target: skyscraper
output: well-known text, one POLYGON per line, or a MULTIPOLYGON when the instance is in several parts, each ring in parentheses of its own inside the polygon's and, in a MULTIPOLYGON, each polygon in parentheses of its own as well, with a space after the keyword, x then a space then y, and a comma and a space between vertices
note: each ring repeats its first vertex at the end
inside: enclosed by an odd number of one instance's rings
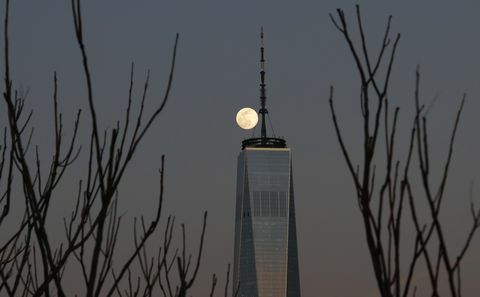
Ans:
POLYGON ((238 297, 300 297, 300 289, 297 246, 292 166, 291 150, 287 147, 285 139, 274 137, 268 137, 266 131, 266 117, 268 113, 266 106, 265 77, 263 37, 262 31, 261 60, 261 78, 260 91, 261 107, 259 111, 261 118, 261 137, 247 139, 242 142, 242 150, 238 157, 235 230, 234 265, 233 277, 234 291, 238 297))

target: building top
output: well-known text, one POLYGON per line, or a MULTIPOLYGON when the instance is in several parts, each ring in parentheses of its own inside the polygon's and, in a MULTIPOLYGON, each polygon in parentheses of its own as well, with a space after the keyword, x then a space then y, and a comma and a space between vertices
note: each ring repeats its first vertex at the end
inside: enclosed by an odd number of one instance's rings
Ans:
POLYGON ((274 151, 289 152, 291 151, 290 148, 286 147, 281 148, 265 147, 246 147, 242 150, 245 151, 270 151, 268 152, 274 151))
POLYGON ((246 147, 265 148, 287 148, 285 139, 281 138, 265 137, 261 137, 259 138, 252 138, 246 139, 242 141, 242 149, 245 149, 246 147))
POLYGON ((265 71, 265 66, 264 43, 264 37, 263 28, 262 26, 260 36, 261 40, 260 53, 261 54, 260 61, 260 105, 259 113, 261 117, 261 136, 256 138, 252 138, 246 139, 242 141, 242 149, 248 147, 271 148, 286 148, 286 143, 285 139, 281 138, 273 137, 268 137, 266 130, 266 116, 268 115, 268 111, 266 107, 266 94, 265 71))

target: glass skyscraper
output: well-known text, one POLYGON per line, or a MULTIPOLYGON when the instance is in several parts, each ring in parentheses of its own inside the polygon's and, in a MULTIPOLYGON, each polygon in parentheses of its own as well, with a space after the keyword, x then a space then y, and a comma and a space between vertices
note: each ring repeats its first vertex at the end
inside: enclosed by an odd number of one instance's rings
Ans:
POLYGON ((266 136, 265 117, 268 112, 265 107, 264 59, 262 44, 261 66, 261 108, 259 112, 262 118, 261 137, 247 139, 242 142, 242 150, 238 157, 236 203, 233 284, 233 291, 240 297, 300 297, 300 290, 294 198, 291 150, 287 147, 284 139, 266 136))

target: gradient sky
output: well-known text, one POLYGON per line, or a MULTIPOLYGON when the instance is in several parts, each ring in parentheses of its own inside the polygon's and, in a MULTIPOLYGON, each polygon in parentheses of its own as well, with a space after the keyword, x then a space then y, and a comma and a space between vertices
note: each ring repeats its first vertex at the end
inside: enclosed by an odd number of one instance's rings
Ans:
MULTIPOLYGON (((152 69, 150 104, 163 93, 175 34, 181 33, 173 90, 168 106, 148 134, 131 166, 122 189, 121 207, 130 216, 150 212, 156 192, 161 154, 166 154, 166 213, 176 213, 196 242, 203 209, 210 211, 206 247, 199 278, 193 292, 194 297, 204 295, 208 289, 211 273, 221 274, 220 284, 228 262, 232 262, 233 244, 236 159, 241 147, 241 140, 252 135, 236 127, 234 120, 237 110, 246 106, 258 108, 259 58, 259 28, 264 26, 267 67, 267 103, 277 136, 284 136, 293 153, 302 296, 377 296, 352 183, 336 140, 328 108, 328 87, 335 85, 338 112, 352 151, 359 147, 358 76, 345 42, 329 20, 328 14, 340 6, 353 19, 356 1, 345 0, 307 1, 238 1, 84 0, 83 6, 86 46, 91 60, 98 111, 103 127, 112 127, 123 114, 127 96, 130 63, 134 60, 138 95, 147 69, 152 69)), ((412 119, 414 72, 417 64, 421 64, 423 101, 428 102, 438 94, 439 98, 431 110, 430 134, 433 161, 444 159, 449 130, 462 93, 468 93, 466 108, 462 118, 443 218, 453 246, 465 236, 463 232, 470 222, 468 215, 468 189, 471 180, 480 180, 480 141, 478 135, 480 104, 480 34, 480 2, 471 0, 385 1, 374 0, 360 2, 371 48, 378 45, 388 15, 393 14, 392 30, 402 34, 391 85, 391 103, 402 107, 400 137, 405 136, 412 119)), ((50 136, 52 78, 54 69, 59 73, 61 108, 67 118, 78 108, 86 108, 85 84, 73 30, 70 1, 50 0, 12 0, 11 42, 12 70, 16 86, 30 89, 29 104, 35 110, 36 140, 50 136)), ((476 296, 480 290, 480 241, 478 236, 471 249, 463 270, 465 296, 476 296)), ((66 195, 58 198, 57 217, 67 216, 66 195)), ((77 175, 73 172, 65 178, 64 190, 73 189, 77 175)), ((477 185, 476 198, 480 206, 480 189, 477 185)), ((83 138, 89 125, 83 125, 83 138)), ((75 171, 85 169, 77 163, 75 171)), ((398 144, 406 146, 404 137, 398 144)), ((45 143, 43 154, 49 149, 45 143)))

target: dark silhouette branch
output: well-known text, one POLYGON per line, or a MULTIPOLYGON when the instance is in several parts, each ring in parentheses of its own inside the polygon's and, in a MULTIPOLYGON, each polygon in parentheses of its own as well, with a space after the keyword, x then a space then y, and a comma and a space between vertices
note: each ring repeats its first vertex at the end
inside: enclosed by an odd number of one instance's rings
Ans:
POLYGON ((353 180, 359 207, 362 217, 368 250, 379 292, 382 297, 408 297, 412 291, 415 296, 417 287, 412 284, 419 259, 423 257, 429 277, 432 296, 439 296, 439 276, 445 272, 448 282, 450 296, 461 296, 460 263, 467 251, 478 228, 480 211, 471 206, 473 222, 466 239, 456 260, 450 258, 447 242, 439 215, 444 196, 454 149, 456 134, 465 100, 464 96, 458 109, 450 138, 447 157, 441 173, 439 187, 433 187, 430 178, 431 165, 426 113, 420 102, 419 88, 420 74, 417 68, 415 95, 415 116, 411 131, 406 159, 396 155, 399 108, 394 109, 392 121, 387 95, 400 36, 396 35, 388 55, 386 49, 390 47, 391 15, 388 19, 378 55, 374 56, 370 54, 359 5, 356 5, 356 14, 358 37, 352 37, 344 11, 338 8, 336 17, 330 14, 333 25, 342 35, 352 56, 360 78, 360 112, 363 124, 363 143, 360 149, 363 150, 363 161, 356 168, 344 138, 333 102, 333 86, 330 90, 329 102, 334 128, 341 151, 353 180), (410 210, 415 235, 411 252, 406 258, 402 236, 406 205, 410 210), (415 153, 418 159, 418 171, 421 177, 421 190, 414 192, 410 181, 412 157, 415 153), (377 164, 379 157, 377 152, 380 144, 377 140, 381 136, 380 129, 383 129, 385 156, 381 167, 385 166, 381 174, 382 183, 377 187, 376 182, 378 174, 377 164), (427 224, 421 224, 416 195, 425 197, 428 207, 427 224), (403 272, 405 260, 408 264, 406 272, 403 272))

